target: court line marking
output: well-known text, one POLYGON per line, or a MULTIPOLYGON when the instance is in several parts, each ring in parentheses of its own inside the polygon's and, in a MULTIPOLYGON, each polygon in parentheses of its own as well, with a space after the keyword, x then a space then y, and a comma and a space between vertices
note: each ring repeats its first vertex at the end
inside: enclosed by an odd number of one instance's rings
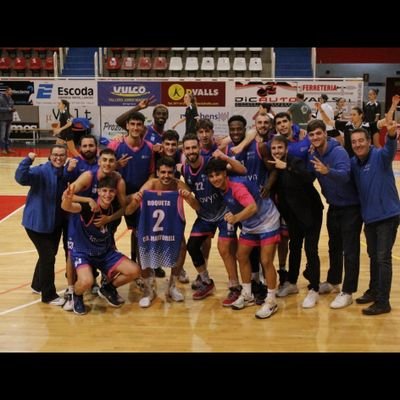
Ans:
MULTIPOLYGON (((41 298, 32 302, 26 303, 0 312, 0 316, 2 316, 21 309, 23 309, 35 304, 41 302, 41 298)), ((20 285, 18 287, 14 287, 2 292, 0 292, 0 295, 5 294, 12 291, 25 287, 31 284, 32 283, 28 283, 20 285)), ((126 228, 125 229, 121 234, 117 236, 116 241, 116 242, 122 238, 129 230, 130 229, 126 228)), ((65 271, 65 267, 55 272, 55 274, 57 274, 65 271)), ((64 290, 57 292, 62 295, 65 291, 66 290, 64 290)))
POLYGON ((25 204, 21 206, 6 216, 4 218, 0 219, 0 223, 4 222, 5 221, 16 213, 20 211, 21 209, 25 207, 25 204))

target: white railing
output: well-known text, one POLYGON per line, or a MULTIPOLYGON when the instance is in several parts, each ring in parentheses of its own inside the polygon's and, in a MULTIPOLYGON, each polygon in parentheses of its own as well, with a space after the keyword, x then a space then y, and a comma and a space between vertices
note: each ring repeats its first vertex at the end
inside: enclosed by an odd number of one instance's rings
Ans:
POLYGON ((316 49, 314 46, 312 49, 311 58, 311 62, 313 77, 315 80, 316 76, 316 49))
POLYGON ((53 55, 53 65, 54 69, 53 73, 54 77, 58 77, 58 57, 57 52, 54 52, 53 55))
POLYGON ((276 58, 275 54, 274 49, 275 48, 271 47, 271 78, 274 79, 275 79, 275 70, 276 58))

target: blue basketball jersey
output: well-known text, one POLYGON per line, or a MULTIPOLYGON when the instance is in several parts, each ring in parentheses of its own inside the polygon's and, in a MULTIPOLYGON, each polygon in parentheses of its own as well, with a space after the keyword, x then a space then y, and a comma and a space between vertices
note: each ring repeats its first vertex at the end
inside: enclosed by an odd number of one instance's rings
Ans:
POLYGON ((108 147, 114 149, 118 161, 124 154, 133 157, 128 161, 127 165, 119 170, 126 183, 126 195, 137 192, 148 179, 150 174, 154 172, 154 155, 152 147, 152 144, 144 140, 143 141, 140 147, 136 148, 131 147, 125 140, 121 143, 112 141, 108 147))
POLYGON ((77 252, 83 252, 90 256, 99 256, 105 254, 110 248, 114 248, 114 243, 112 231, 107 224, 98 229, 93 222, 97 217, 104 215, 110 216, 113 212, 113 207, 111 206, 106 210, 101 209, 94 213, 90 211, 90 206, 86 203, 80 203, 82 207, 82 213, 90 215, 90 219, 86 223, 82 215, 78 214, 79 221, 71 226, 71 223, 69 226, 69 244, 70 250, 77 252))
POLYGON ((211 185, 205 172, 205 168, 209 158, 203 157, 201 155, 201 164, 198 170, 193 171, 188 163, 183 164, 183 175, 186 183, 194 194, 196 198, 200 203, 201 208, 197 213, 199 217, 208 222, 215 222, 221 219, 227 211, 226 207, 223 201, 221 194, 211 185))
POLYGON ((142 197, 139 223, 137 232, 140 264, 142 268, 174 267, 178 260, 181 244, 184 237, 185 219, 183 204, 183 198, 179 195, 178 191, 167 191, 145 190, 142 197))
POLYGON ((154 125, 149 125, 148 127, 147 125, 147 130, 144 136, 144 140, 148 141, 153 144, 161 144, 162 142, 163 134, 165 133, 164 130, 161 134, 156 131, 153 126, 154 125))

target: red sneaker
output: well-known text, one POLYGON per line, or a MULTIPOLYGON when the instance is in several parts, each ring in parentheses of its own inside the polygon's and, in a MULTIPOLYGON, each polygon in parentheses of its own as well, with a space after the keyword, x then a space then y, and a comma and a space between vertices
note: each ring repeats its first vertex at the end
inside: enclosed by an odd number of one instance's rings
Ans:
POLYGON ((237 287, 233 287, 229 288, 229 292, 226 299, 223 300, 222 305, 225 307, 230 307, 239 297, 241 293, 241 286, 235 286, 237 287))
POLYGON ((212 294, 215 288, 214 282, 211 278, 209 283, 202 282, 201 286, 194 292, 192 297, 194 301, 195 300, 199 300, 204 298, 212 294))

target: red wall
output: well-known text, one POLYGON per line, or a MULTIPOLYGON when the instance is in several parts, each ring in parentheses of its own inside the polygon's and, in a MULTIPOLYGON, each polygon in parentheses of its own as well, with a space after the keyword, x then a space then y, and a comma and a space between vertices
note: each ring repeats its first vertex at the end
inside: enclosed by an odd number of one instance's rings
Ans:
POLYGON ((400 63, 400 48, 317 48, 317 63, 393 63, 400 63))

